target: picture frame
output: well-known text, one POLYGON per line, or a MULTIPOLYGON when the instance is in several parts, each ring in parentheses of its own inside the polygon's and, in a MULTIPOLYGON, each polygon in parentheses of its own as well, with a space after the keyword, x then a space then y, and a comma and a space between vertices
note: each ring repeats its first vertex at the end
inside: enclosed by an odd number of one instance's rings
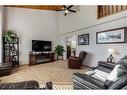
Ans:
POLYGON ((89 45, 89 34, 81 34, 83 35, 78 35, 78 45, 89 45))
POLYGON ((96 44, 108 44, 121 43, 126 43, 127 41, 127 27, 122 27, 124 28, 120 28, 108 30, 99 32, 96 32, 96 44))

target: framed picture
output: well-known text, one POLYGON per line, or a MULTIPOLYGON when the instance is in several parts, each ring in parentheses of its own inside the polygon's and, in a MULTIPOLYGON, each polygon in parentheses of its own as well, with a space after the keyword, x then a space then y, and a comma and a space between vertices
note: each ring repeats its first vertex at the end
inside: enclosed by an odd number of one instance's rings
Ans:
POLYGON ((123 27, 125 28, 121 28, 109 30, 105 31, 99 32, 96 33, 96 43, 99 44, 107 44, 120 43, 126 43, 127 41, 127 28, 123 27))
POLYGON ((89 34, 84 34, 82 35, 78 35, 78 45, 89 45, 89 34))

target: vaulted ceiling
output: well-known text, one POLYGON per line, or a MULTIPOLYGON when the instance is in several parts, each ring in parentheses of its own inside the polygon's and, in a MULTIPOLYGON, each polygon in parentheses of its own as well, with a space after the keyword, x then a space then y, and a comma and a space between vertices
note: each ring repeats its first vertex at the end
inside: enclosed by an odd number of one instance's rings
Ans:
POLYGON ((6 5, 3 7, 11 7, 24 8, 33 9, 46 10, 50 10, 54 11, 63 9, 63 6, 61 5, 6 5))

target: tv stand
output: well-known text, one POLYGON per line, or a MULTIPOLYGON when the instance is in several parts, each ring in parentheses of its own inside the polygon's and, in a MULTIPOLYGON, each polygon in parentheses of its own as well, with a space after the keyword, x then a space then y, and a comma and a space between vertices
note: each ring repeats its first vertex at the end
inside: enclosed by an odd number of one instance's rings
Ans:
POLYGON ((29 54, 29 66, 35 65, 41 63, 54 62, 54 53, 41 53, 35 54, 37 53, 33 54, 29 54))

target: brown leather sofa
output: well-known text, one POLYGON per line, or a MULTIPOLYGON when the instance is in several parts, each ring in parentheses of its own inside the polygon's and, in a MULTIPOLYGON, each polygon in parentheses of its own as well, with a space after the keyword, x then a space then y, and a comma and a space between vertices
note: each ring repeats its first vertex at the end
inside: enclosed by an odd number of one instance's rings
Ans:
POLYGON ((10 63, 0 63, 0 77, 3 76, 11 74, 12 66, 12 64, 10 63))
POLYGON ((80 69, 82 65, 82 63, 86 57, 87 53, 84 51, 80 51, 79 56, 79 57, 70 56, 68 62, 68 68, 75 69, 80 69))
POLYGON ((49 90, 52 90, 53 89, 52 82, 46 82, 45 87, 41 88, 38 82, 39 81, 33 80, 28 80, 30 81, 26 81, 11 83, 0 83, 0 89, 2 90, 6 89, 4 90, 10 89, 14 89, 12 90, 17 89, 15 90, 19 89, 21 90, 30 89, 40 89, 47 90, 45 89, 49 90))
POLYGON ((124 57, 120 59, 120 60, 116 62, 118 63, 111 63, 107 62, 99 61, 98 66, 92 70, 89 71, 84 74, 78 73, 78 72, 73 74, 73 88, 77 90, 79 89, 80 90, 91 90, 104 89, 102 90, 106 89, 110 89, 110 90, 114 89, 119 90, 117 89, 127 90, 127 56, 124 56, 124 57), (115 77, 113 78, 112 75, 117 77, 115 77))

